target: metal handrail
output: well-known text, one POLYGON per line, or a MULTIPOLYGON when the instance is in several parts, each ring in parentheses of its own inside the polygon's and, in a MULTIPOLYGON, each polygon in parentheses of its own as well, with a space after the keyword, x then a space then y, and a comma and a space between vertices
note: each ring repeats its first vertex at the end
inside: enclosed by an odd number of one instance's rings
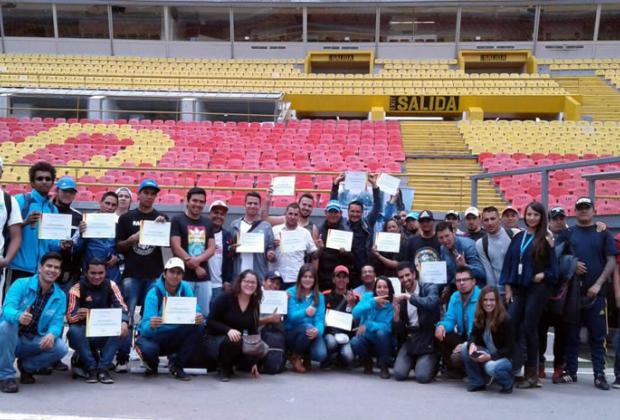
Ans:
MULTIPOLYGON (((609 172, 586 174, 582 174, 582 177, 588 181, 588 194, 593 203, 595 199, 595 183, 597 180, 612 179, 620 179, 620 171, 613 171, 609 172)), ((598 196, 604 198, 608 199, 608 196, 598 196)), ((617 196, 612 198, 618 198, 617 196)))

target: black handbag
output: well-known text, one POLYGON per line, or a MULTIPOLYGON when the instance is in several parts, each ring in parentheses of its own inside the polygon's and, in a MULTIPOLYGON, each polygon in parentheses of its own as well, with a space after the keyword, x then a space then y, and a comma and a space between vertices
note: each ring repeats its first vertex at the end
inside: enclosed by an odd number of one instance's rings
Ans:
POLYGON ((424 330, 416 329, 408 332, 405 343, 406 348, 409 355, 414 357, 423 355, 428 354, 434 353, 435 350, 434 345, 434 337, 432 333, 424 330))

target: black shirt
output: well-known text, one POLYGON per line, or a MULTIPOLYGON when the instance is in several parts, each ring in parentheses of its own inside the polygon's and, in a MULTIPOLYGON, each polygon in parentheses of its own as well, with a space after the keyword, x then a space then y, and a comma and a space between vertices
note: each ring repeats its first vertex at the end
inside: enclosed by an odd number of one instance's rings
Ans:
MULTIPOLYGON (((204 253, 207 248, 209 239, 213 239, 214 237, 211 221, 207 218, 201 215, 198 219, 191 219, 185 213, 172 218, 171 223, 171 236, 178 236, 181 240, 181 247, 192 257, 196 257, 204 253)), ((205 281, 209 280, 209 274, 208 262, 206 261, 200 265, 207 273, 207 277, 198 279, 194 270, 186 267, 184 276, 184 280, 191 281, 205 281)))
POLYGON ((409 239, 407 246, 407 260, 414 263, 419 270, 422 262, 433 261, 441 261, 440 252, 440 244, 435 234, 432 238, 424 238, 419 235, 417 235, 409 239))
MULTIPOLYGON (((154 279, 161 275, 163 271, 163 259, 161 247, 135 244, 129 251, 124 253, 125 257, 125 269, 123 273, 123 278, 132 277, 142 279, 154 279)), ((119 219, 117 224, 116 237, 117 243, 125 240, 140 230, 140 220, 148 220, 152 221, 161 215, 167 218, 166 215, 156 210, 149 213, 143 213, 138 209, 134 209, 123 215, 119 219)))
POLYGON ((258 311, 250 305, 243 312, 239 306, 238 299, 231 292, 226 292, 219 295, 212 304, 207 323, 207 327, 209 334, 216 335, 222 335, 227 334, 230 329, 234 329, 242 333, 246 330, 248 334, 258 334, 258 320, 259 318, 258 311))
POLYGON ((20 335, 32 336, 36 336, 38 333, 38 324, 43 311, 49 299, 53 293, 53 287, 50 288, 47 293, 44 294, 40 286, 39 285, 37 292, 35 300, 31 306, 29 307, 29 311, 32 316, 32 321, 26 326, 20 324, 20 335))

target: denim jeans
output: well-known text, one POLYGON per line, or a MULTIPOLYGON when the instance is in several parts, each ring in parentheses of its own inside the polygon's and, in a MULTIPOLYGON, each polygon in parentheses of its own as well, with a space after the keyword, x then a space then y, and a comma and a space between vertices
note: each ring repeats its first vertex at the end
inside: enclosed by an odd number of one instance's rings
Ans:
POLYGON ((224 291, 223 287, 211 287, 210 308, 211 310, 214 302, 220 294, 222 294, 224 291))
POLYGON ((306 336, 306 330, 313 327, 313 325, 305 325, 300 325, 290 330, 286 331, 286 342, 287 348, 291 350, 294 353, 299 355, 310 354, 311 359, 317 362, 323 362, 327 357, 327 351, 325 341, 322 336, 317 336, 315 339, 311 340, 306 336))
POLYGON ((74 324, 69 327, 67 335, 70 347, 75 350, 84 364, 85 370, 98 369, 106 369, 111 365, 115 355, 124 338, 118 337, 94 337, 90 338, 86 337, 86 329, 84 325, 74 324), (99 351, 100 355, 98 363, 93 351, 99 351))
POLYGON ((196 298, 202 314, 206 318, 208 317, 210 308, 210 304, 212 297, 211 283, 208 281, 197 282, 190 281, 186 282, 189 284, 196 298))
POLYGON ((136 350, 143 360, 150 368, 155 370, 159 363, 159 356, 168 355, 173 355, 170 359, 171 364, 180 367, 185 367, 190 360, 194 352, 199 348, 202 337, 203 326, 195 325, 181 325, 174 329, 162 332, 152 337, 139 336, 136 342, 136 350))
MULTIPOLYGON (((513 384, 512 364, 510 360, 506 358, 501 358, 497 360, 493 360, 483 363, 476 362, 470 358, 468 351, 468 346, 463 346, 461 353, 469 382, 471 386, 481 386, 485 384, 483 373, 484 372, 491 377, 504 389, 512 388, 513 384)), ((485 348, 479 346, 477 351, 488 352, 485 348)))
POLYGON ((128 277, 122 280, 123 287, 122 288, 122 293, 125 301, 128 308, 130 325, 133 325, 135 309, 137 305, 143 306, 146 293, 154 282, 154 279, 143 279, 128 277))
MULTIPOLYGON (((599 295, 595 300, 593 306, 587 309, 581 309, 580 314, 580 324, 570 325, 570 329, 568 335, 568 342, 566 350, 566 369, 569 374, 576 375, 578 366, 578 355, 580 343, 580 326, 585 325, 588 332, 588 340, 591 354, 593 371, 595 376, 600 375, 604 375, 605 367, 605 356, 606 352, 605 345, 607 330, 606 299, 599 295)), ((616 367, 618 362, 616 360, 616 367)))
POLYGON ((367 332, 363 335, 357 335, 351 339, 350 343, 353 351, 356 356, 362 359, 366 359, 376 355, 379 367, 384 367, 389 364, 392 353, 392 337, 391 333, 383 330, 379 330, 371 334, 367 332))
POLYGON ((418 383, 427 383, 431 382, 435 374, 438 359, 438 355, 434 353, 415 356, 411 356, 408 351, 406 343, 400 348, 395 361, 393 371, 395 379, 399 381, 405 380, 407 379, 412 368, 414 369, 415 374, 415 378, 418 383))
POLYGON ((352 366, 354 361, 354 355, 349 341, 348 343, 344 344, 338 344, 334 335, 332 334, 325 334, 324 338, 328 355, 333 355, 339 358, 346 368, 347 367, 352 366))
POLYGON ((12 324, 6 321, 0 321, 0 380, 15 378, 16 374, 14 363, 16 358, 20 359, 23 367, 27 372, 32 373, 50 366, 64 357, 68 351, 66 344, 61 339, 56 338, 51 349, 45 350, 40 350, 40 342, 43 336, 37 336, 30 338, 23 336, 19 336, 19 324, 12 324))

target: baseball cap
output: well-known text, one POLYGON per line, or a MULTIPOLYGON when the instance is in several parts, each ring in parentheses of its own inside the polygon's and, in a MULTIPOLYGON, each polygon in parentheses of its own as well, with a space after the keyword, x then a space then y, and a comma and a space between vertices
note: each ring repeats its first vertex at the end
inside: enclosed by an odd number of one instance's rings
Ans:
POLYGON ((151 178, 146 178, 140 183, 138 191, 139 192, 146 188, 152 188, 156 190, 159 193, 160 189, 156 181, 151 178))
POLYGON ((336 200, 331 200, 327 203, 326 210, 327 211, 336 210, 339 212, 343 211, 341 209, 340 203, 336 200))
POLYGON ((508 211, 512 211, 516 213, 518 215, 519 213, 516 208, 515 208, 512 206, 507 206, 502 210, 501 215, 502 215, 508 211))
POLYGON ((69 190, 77 191, 76 183, 74 179, 68 176, 63 176, 58 180, 57 184, 57 188, 64 191, 69 190))
POLYGON ((560 215, 564 217, 566 216, 566 212, 564 208, 559 206, 555 207, 553 207, 549 212, 549 218, 552 219, 560 215))
POLYGON ((412 218, 415 220, 418 220, 419 216, 419 213, 414 211, 415 212, 411 212, 406 215, 405 220, 412 218))
POLYGON ((429 210, 424 210, 419 214, 418 219, 418 220, 427 219, 435 220, 434 219, 433 213, 429 210))
POLYGON ((347 267, 343 265, 339 265, 334 268, 334 274, 339 274, 337 273, 345 272, 348 276, 349 272, 349 271, 347 267))
POLYGON ((228 206, 227 205, 224 201, 220 200, 214 200, 209 207, 209 212, 211 212, 214 208, 219 207, 226 208, 224 209, 228 210, 228 206))
POLYGON ((585 196, 577 199, 575 203, 575 208, 578 208, 579 206, 586 205, 590 207, 593 207, 593 203, 591 199, 589 197, 585 197, 585 196))
POLYGON ((460 218, 459 213, 455 210, 450 210, 446 213, 445 217, 447 218, 449 216, 454 216, 458 219, 460 218))
POLYGON ((281 274, 278 270, 273 270, 268 272, 265 278, 268 279, 279 279, 283 282, 283 278, 281 274))
POLYGON ((469 215, 474 215, 475 217, 479 217, 480 215, 480 214, 479 210, 475 207, 471 207, 467 208, 464 214, 466 218, 469 215))
POLYGON ((185 271, 185 267, 184 263, 180 258, 176 257, 171 257, 166 263, 164 267, 165 271, 166 270, 173 268, 179 268, 184 271, 185 271))

